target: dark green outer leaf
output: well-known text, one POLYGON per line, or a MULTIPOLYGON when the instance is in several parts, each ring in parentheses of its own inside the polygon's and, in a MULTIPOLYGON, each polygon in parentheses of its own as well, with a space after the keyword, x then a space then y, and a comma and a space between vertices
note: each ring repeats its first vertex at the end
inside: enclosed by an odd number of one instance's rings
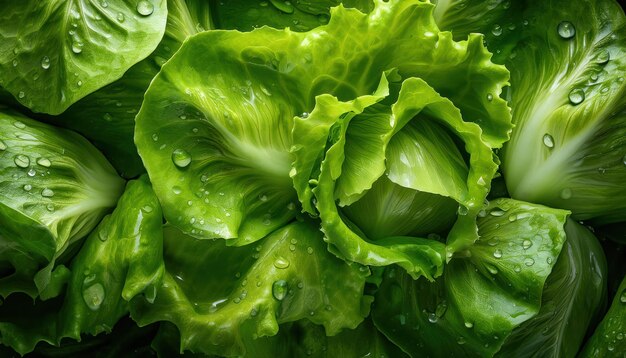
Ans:
POLYGON ((393 342, 414 357, 481 357, 494 355, 514 329, 537 314, 540 308, 542 289, 561 250, 565 237, 564 227, 567 212, 509 199, 499 199, 491 202, 485 217, 479 217, 477 225, 480 239, 472 246, 452 257, 440 278, 431 283, 423 279, 413 280, 410 276, 394 267, 388 268, 375 298, 372 314, 376 326, 393 342))
POLYGON ((543 289, 541 308, 538 314, 515 329, 498 354, 499 357, 575 357, 581 347, 589 327, 603 310, 606 297, 606 261, 602 248, 593 234, 586 228, 570 219, 565 226, 567 238, 558 260, 543 289))
POLYGON ((71 264, 67 287, 62 291, 66 294, 47 301, 29 299, 22 295, 11 295, 0 307, 0 343, 10 346, 21 354, 32 351, 38 342, 43 341, 58 346, 63 338, 80 339, 81 334, 98 334, 102 332, 110 332, 112 328, 129 310, 128 301, 138 295, 145 295, 146 299, 153 300, 163 272, 162 241, 162 217, 159 204, 145 176, 138 180, 129 182, 127 189, 114 212, 105 218, 86 240, 71 264))
POLYGON ((3 4, 3 10, 0 16, 0 84, 11 93, 21 103, 35 112, 58 114, 81 98, 121 77, 126 70, 150 54, 158 44, 164 32, 167 12, 165 0, 149 0, 150 11, 139 11, 137 2, 127 2, 119 0, 98 1, 94 0, 34 0, 21 2, 10 1, 3 4))
MULTIPOLYGON (((103 156, 87 141, 75 133, 35 121, 16 112, 0 107, 0 233, 2 249, 0 261, 4 267, 7 261, 16 269, 15 274, 2 272, 3 285, 0 285, 0 295, 5 296, 14 291, 28 292, 32 297, 42 293, 53 277, 61 278, 53 273, 55 262, 65 260, 64 252, 71 252, 70 248, 93 229, 110 208, 114 206, 123 188, 123 182, 103 156)), ((46 294, 54 294, 54 290, 46 294)))
POLYGON ((580 356, 585 358, 598 357, 623 357, 626 350, 626 278, 624 278, 612 302, 610 309, 585 346, 580 356))

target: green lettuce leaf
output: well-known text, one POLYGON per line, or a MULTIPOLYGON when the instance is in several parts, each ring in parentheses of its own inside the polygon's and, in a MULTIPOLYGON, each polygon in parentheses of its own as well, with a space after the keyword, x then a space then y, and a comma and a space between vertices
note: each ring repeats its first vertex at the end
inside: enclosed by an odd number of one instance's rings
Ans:
POLYGON ((342 4, 347 7, 353 7, 365 12, 371 11, 374 3, 370 0, 300 0, 292 2, 286 2, 282 0, 251 2, 247 0, 231 0, 221 2, 214 7, 215 19, 218 28, 227 29, 236 29, 242 31, 249 31, 265 25, 277 28, 289 28, 295 31, 307 31, 328 23, 330 16, 330 8, 342 4))
POLYGON ((327 242, 345 258, 364 264, 381 266, 397 263, 415 277, 424 275, 430 279, 441 274, 444 257, 441 250, 444 246, 438 241, 401 236, 422 236, 447 230, 454 222, 460 204, 464 216, 477 215, 486 197, 491 180, 496 170, 491 149, 481 140, 481 128, 476 123, 464 122, 458 109, 449 101, 438 94, 421 79, 411 78, 389 84, 386 76, 395 77, 395 72, 382 77, 379 88, 373 95, 363 96, 349 102, 342 102, 332 96, 319 96, 314 110, 306 118, 297 118, 293 136, 297 139, 293 174, 295 186, 305 207, 309 200, 309 191, 313 192, 327 242), (311 181, 306 181, 315 171, 319 156, 323 156, 317 184, 311 189, 311 181), (469 157, 467 164, 463 156, 469 157))
POLYGON ((129 182, 125 191, 113 213, 105 218, 86 240, 70 266, 71 272, 64 295, 45 301, 29 299, 22 295, 11 295, 0 306, 0 342, 11 347, 21 354, 32 351, 38 342, 43 341, 58 346, 63 338, 81 339, 81 334, 96 335, 103 332, 110 332, 113 326, 129 312, 129 301, 139 295, 150 301, 155 299, 156 290, 164 273, 162 247, 162 217, 159 204, 145 176, 138 180, 129 182))
POLYGON ((212 20, 209 8, 209 2, 200 0, 167 0, 167 22, 164 35, 157 47, 148 57, 133 66, 118 80, 88 95, 72 105, 60 116, 44 118, 49 122, 77 131, 87 138, 106 155, 122 176, 132 178, 143 172, 144 168, 133 141, 134 119, 141 106, 143 96, 151 81, 163 65, 176 51, 186 38, 200 31, 212 29, 212 20))
POLYGON ((123 188, 124 183, 104 157, 87 141, 75 133, 35 121, 11 110, 0 108, 0 296, 5 297, 14 292, 24 292, 34 297, 41 293, 47 297, 55 295, 59 288, 58 284, 67 276, 65 267, 59 266, 59 272, 52 272, 57 261, 63 263, 72 252, 74 244, 89 233, 115 204, 123 188), (46 288, 52 290, 44 294, 46 288))
POLYGON ((626 180, 626 99, 626 44, 626 17, 621 7, 614 1, 582 1, 574 3, 567 1, 553 0, 534 3, 522 16, 531 21, 525 29, 524 39, 514 50, 514 55, 506 63, 512 74, 511 107, 516 128, 501 157, 504 177, 512 197, 519 199, 571 210, 573 219, 592 220, 597 223, 617 222, 626 220, 626 199, 623 184, 626 180))
POLYGON ((626 350, 626 276, 622 281, 608 311, 600 324, 595 330, 592 336, 586 343, 584 348, 579 356, 584 358, 591 357, 620 357, 626 350))
POLYGON ((127 69, 150 54, 155 48, 163 35, 167 12, 165 0, 145 0, 134 2, 115 0, 92 1, 80 0, 73 1, 39 0, 5 3, 0 18, 0 85, 6 89, 21 103, 35 112, 58 114, 81 98, 121 77, 127 69))
POLYGON ((567 238, 557 262, 554 267, 543 288, 541 307, 537 315, 516 328, 506 341, 498 355, 502 357, 527 357, 531 356, 570 357, 576 356, 585 338, 588 328, 602 312, 606 298, 606 260, 599 242, 588 229, 570 219, 565 226, 567 238))
POLYGON ((292 138, 293 118, 314 110, 316 96, 327 93, 345 102, 376 91, 381 73, 396 67, 403 77, 419 76, 444 97, 449 97, 467 121, 480 124, 484 141, 491 147, 500 147, 508 138, 511 127, 509 109, 499 95, 508 78, 507 70, 490 62, 491 54, 483 47, 481 36, 473 35, 465 42, 455 43, 449 34, 438 30, 432 19, 433 5, 415 1, 385 1, 380 0, 369 15, 341 6, 332 9, 330 23, 305 33, 262 28, 246 33, 234 31, 209 31, 190 38, 165 66, 147 91, 143 105, 136 119, 135 142, 163 206, 167 220, 190 235, 200 238, 229 237, 231 244, 240 245, 255 241, 292 219, 297 211, 296 197, 288 175, 294 158, 289 152, 294 143, 292 138), (463 84, 449 80, 462 77, 463 84), (208 205, 194 205, 205 201, 208 205))
POLYGON ((543 287, 556 262, 566 238, 564 227, 568 212, 508 199, 499 199, 491 202, 477 222, 480 239, 465 251, 456 254, 449 262, 442 276, 433 283, 422 279, 414 280, 403 271, 393 267, 387 268, 371 312, 375 325, 392 341, 412 356, 454 357, 475 356, 494 356, 514 329, 537 314, 540 310, 543 287))
POLYGON ((256 244, 239 247, 227 247, 224 240, 199 240, 184 235, 170 225, 165 230, 165 261, 166 273, 153 303, 141 298, 134 300, 130 315, 141 325, 161 321, 173 322, 180 332, 180 350, 225 356, 242 355, 250 352, 250 338, 273 336, 278 333, 280 324, 306 319, 323 326, 327 335, 334 335, 346 328, 355 328, 369 312, 370 297, 363 294, 366 276, 370 273, 366 267, 346 263, 327 252, 319 231, 314 223, 296 222, 276 231, 256 244))

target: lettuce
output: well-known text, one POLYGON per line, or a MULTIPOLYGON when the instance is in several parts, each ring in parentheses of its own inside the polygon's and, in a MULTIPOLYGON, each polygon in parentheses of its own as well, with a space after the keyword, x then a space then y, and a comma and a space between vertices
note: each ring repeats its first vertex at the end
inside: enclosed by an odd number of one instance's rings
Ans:
POLYGON ((624 348, 624 253, 626 154, 624 103, 625 11, 614 0, 548 1, 411 0, 229 1, 184 0, 82 1, 45 0, 6 4, 0 23, 0 355, 66 356, 369 357, 524 357, 622 356, 624 348))

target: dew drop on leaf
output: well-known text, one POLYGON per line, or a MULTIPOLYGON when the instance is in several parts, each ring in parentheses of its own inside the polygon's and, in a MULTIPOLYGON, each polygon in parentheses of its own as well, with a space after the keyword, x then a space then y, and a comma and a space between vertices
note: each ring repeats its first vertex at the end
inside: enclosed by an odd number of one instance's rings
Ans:
POLYGON ((497 24, 495 24, 492 29, 491 31, 494 36, 499 36, 501 35, 503 31, 501 26, 497 24))
POLYGON ((41 67, 46 70, 50 68, 50 60, 48 56, 44 56, 41 60, 41 67))
POLYGON ((583 90, 579 88, 575 89, 573 89, 569 94, 568 96, 569 100, 572 105, 577 105, 583 102, 585 98, 585 94, 583 90))
POLYGON ((597 63, 603 65, 607 63, 610 59, 610 54, 607 50, 603 50, 597 55, 596 59, 597 63))
POLYGON ((566 39, 570 39, 574 37, 576 32, 574 25, 571 22, 567 21, 563 21, 558 24, 557 29, 558 34, 561 38, 566 39))
POLYGON ((281 301, 282 300, 286 297, 288 290, 288 285, 286 281, 284 280, 278 280, 273 283, 272 287, 272 291, 273 297, 277 300, 281 301))
POLYGON ((545 133, 543 137, 543 143, 546 147, 551 148, 553 148, 555 144, 554 141, 553 137, 549 134, 545 133))
POLYGON ((41 157, 36 160, 36 163, 41 166, 46 167, 46 168, 51 166, 51 163, 49 159, 42 157, 41 157))
MULTIPOLYGON (((94 311, 98 310, 101 306, 104 300, 105 296, 105 290, 102 284, 98 283, 94 283, 96 284, 91 285, 84 289, 82 293, 83 299, 85 303, 90 309, 94 311)), ((84 281, 87 282, 87 279, 84 281)))
POLYGON ((21 154, 14 156, 14 162, 16 165, 17 166, 21 168, 25 168, 29 166, 30 164, 30 160, 28 156, 21 154))
POLYGON ((281 257, 278 257, 274 262, 274 266, 279 269, 285 269, 289 267, 290 266, 290 262, 288 260, 281 257))
POLYGON ((186 150, 182 149, 177 149, 172 152, 172 156, 171 156, 173 164, 180 168, 184 168, 188 166, 191 162, 192 158, 190 154, 186 150))
POLYGON ((154 8, 153 4, 148 1, 142 0, 137 3, 137 5, 136 9, 139 14, 143 16, 148 16, 152 14, 154 10, 154 8))

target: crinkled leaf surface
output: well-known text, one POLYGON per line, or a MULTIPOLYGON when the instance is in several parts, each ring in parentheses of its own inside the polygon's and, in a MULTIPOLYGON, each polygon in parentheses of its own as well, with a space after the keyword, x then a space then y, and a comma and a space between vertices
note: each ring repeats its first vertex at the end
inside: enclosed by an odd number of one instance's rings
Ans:
POLYGON ((29 299, 21 295, 11 295, 0 307, 0 342, 13 348, 21 354, 32 351, 39 340, 58 345, 64 337, 80 340, 80 335, 88 333, 94 335, 104 332, 110 332, 112 328, 129 310, 129 301, 134 297, 143 293, 147 299, 153 300, 164 271, 162 251, 162 216, 158 201, 151 188, 146 176, 138 180, 131 181, 113 213, 105 217, 101 223, 86 240, 70 266, 71 272, 64 295, 45 301, 29 299))
POLYGON ((562 251, 543 289, 541 307, 537 315, 516 328, 506 341, 498 355, 502 357, 527 357, 531 356, 568 357, 576 356, 585 338, 588 328, 602 311, 606 297, 606 260, 599 242, 588 229, 570 219, 565 226, 567 238, 562 251))
POLYGON ((355 264, 349 264, 328 253, 316 224, 307 222, 295 222, 276 231, 257 243, 240 247, 228 247, 223 240, 199 240, 184 235, 172 227, 165 228, 164 249, 166 273, 153 303, 140 298, 133 300, 132 317, 141 325, 159 321, 170 321, 179 328, 181 340, 180 349, 201 353, 228 356, 245 354, 250 348, 247 342, 251 337, 276 336, 280 324, 306 319, 324 326, 326 334, 333 335, 343 329, 356 327, 368 313, 371 298, 363 293, 366 276, 370 274, 368 268, 355 264))
MULTIPOLYGON (((488 192, 488 186, 496 170, 491 150, 481 139, 481 130, 477 124, 463 121, 459 110, 448 100, 439 95, 422 79, 412 78, 389 85, 384 76, 375 95, 359 97, 353 101, 343 102, 329 96, 319 96, 316 107, 307 118, 297 118, 293 136, 297 138, 294 182, 303 203, 307 203, 310 189, 304 180, 319 165, 316 157, 323 156, 317 185, 313 189, 326 240, 342 257, 365 264, 379 266, 397 263, 414 276, 424 275, 431 279, 442 272, 441 242, 410 237, 385 239, 394 236, 418 236, 449 229, 453 222, 459 205, 466 209, 465 216, 469 218, 477 214, 488 192), (312 150, 326 150, 326 154, 312 155, 312 150), (452 137, 464 144, 459 150, 452 137), (460 150, 469 156, 467 164, 460 150)), ((476 238, 467 237, 463 240, 472 243, 476 238)))
POLYGON ((626 118, 625 114, 626 38, 626 17, 621 7, 614 1, 582 1, 574 3, 567 1, 554 0, 533 4, 524 15, 531 22, 523 30, 528 32, 515 51, 515 56, 506 63, 512 74, 512 91, 511 104, 516 129, 502 156, 503 174, 512 197, 571 210, 573 218, 583 220, 592 219, 600 223, 623 221, 626 217, 626 201, 623 184, 626 180, 626 118))
POLYGON ((15 96, 18 101, 35 112, 59 114, 79 99, 119 78, 134 64, 148 56, 155 48, 163 36, 167 13, 166 0, 149 0, 128 2, 119 0, 98 1, 94 0, 33 0, 20 2, 10 1, 5 3, 0 18, 0 84, 15 96))
POLYGON ((391 341, 413 356, 451 357, 480 356, 491 356, 496 353, 513 330, 539 312, 543 287, 561 251, 565 238, 564 228, 567 212, 508 199, 494 200, 488 207, 486 215, 478 218, 477 223, 480 239, 464 253, 459 253, 450 260, 441 278, 431 283, 422 279, 414 280, 404 272, 394 267, 388 268, 378 291, 372 313, 375 324, 391 341))
POLYGON ((163 205, 166 218, 182 230, 197 237, 238 238, 231 243, 242 244, 256 240, 293 218, 292 202, 295 197, 287 176, 293 159, 288 152, 292 145, 291 133, 293 117, 313 110, 316 95, 327 93, 347 101, 375 91, 382 72, 397 67, 402 76, 421 76, 437 91, 450 98, 467 120, 481 124, 483 139, 492 147, 499 147, 507 138, 511 127, 508 107, 498 96, 508 77, 507 69, 489 62, 491 54, 486 51, 479 36, 473 35, 466 42, 454 43, 449 33, 440 33, 432 19, 433 5, 415 1, 377 1, 370 15, 340 6, 332 10, 330 22, 306 33, 263 28, 247 33, 231 31, 213 31, 197 35, 187 41, 151 84, 137 119, 135 141, 163 205), (463 84, 457 83, 449 78, 464 78, 463 84), (180 167, 173 163, 172 154, 179 159, 180 167), (192 203, 205 200, 208 205, 199 206, 192 203), (182 209, 187 202, 192 202, 191 208, 182 209))
POLYGON ((70 245, 85 236, 94 228, 109 209, 114 206, 123 188, 123 181, 106 160, 89 142, 75 133, 38 122, 5 108, 0 108, 0 242, 0 255, 3 268, 0 289, 0 295, 5 297, 15 291, 25 292, 34 297, 50 283, 54 263, 70 245))

